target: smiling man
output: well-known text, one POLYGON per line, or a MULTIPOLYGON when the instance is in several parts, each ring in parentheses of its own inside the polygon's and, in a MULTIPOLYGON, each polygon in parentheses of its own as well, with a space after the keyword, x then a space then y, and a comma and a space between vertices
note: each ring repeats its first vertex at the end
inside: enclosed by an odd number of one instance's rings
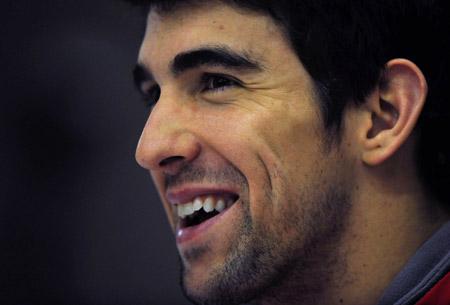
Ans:
POLYGON ((450 304, 449 290, 450 246, 449 204, 444 182, 448 182, 448 147, 442 141, 431 139, 431 135, 448 127, 448 48, 445 38, 447 14, 440 2, 423 0, 361 1, 135 1, 146 6, 148 13, 147 27, 134 74, 136 84, 152 107, 137 148, 136 158, 139 164, 150 171, 174 231, 182 265, 182 285, 186 296, 196 304, 368 304, 450 304))

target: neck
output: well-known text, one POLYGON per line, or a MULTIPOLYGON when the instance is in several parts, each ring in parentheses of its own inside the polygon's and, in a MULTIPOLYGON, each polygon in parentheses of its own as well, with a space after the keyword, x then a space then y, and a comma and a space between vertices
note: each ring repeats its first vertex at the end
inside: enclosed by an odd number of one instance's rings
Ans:
MULTIPOLYGON (((342 286, 336 285, 329 295, 338 301, 343 300, 343 302, 336 302, 328 304, 376 304, 383 292, 394 278, 401 270, 408 260, 418 249, 440 226, 447 221, 449 217, 442 217, 443 213, 436 212, 430 205, 431 201, 421 200, 414 196, 400 196, 396 198, 387 199, 386 194, 380 193, 379 198, 366 198, 366 202, 372 204, 361 204, 355 207, 355 211, 352 216, 351 225, 343 241, 345 246, 342 255, 346 258, 347 266, 345 280, 341 279, 342 286)), ((335 283, 340 282, 337 277, 335 283)))
MULTIPOLYGON (((376 175, 372 175, 367 179, 360 179, 353 193, 353 206, 347 227, 337 245, 329 244, 319 250, 326 254, 319 257, 322 261, 320 265, 312 263, 311 277, 305 277, 305 269, 309 266, 299 266, 303 279, 299 281, 295 276, 296 272, 292 272, 291 278, 283 282, 285 286, 275 288, 270 297, 257 303, 262 305, 287 304, 302 304, 355 305, 359 304, 376 305, 384 290, 403 267, 407 261, 418 249, 440 226, 450 219, 449 215, 427 196, 419 181, 411 178, 401 179, 390 169, 388 173, 382 173, 383 179, 376 175)), ((406 175, 403 171, 401 177, 418 177, 414 175, 406 175)))
POLYGON ((375 169, 363 167, 357 177, 352 197, 353 207, 348 228, 342 241, 341 255, 347 263, 347 269, 343 278, 335 277, 334 282, 327 297, 334 301, 325 304, 377 304, 383 292, 394 278, 402 269, 408 260, 429 237, 446 222, 450 219, 448 215, 434 199, 427 194, 410 160, 403 157, 401 161, 399 156, 395 156, 390 162, 375 169))

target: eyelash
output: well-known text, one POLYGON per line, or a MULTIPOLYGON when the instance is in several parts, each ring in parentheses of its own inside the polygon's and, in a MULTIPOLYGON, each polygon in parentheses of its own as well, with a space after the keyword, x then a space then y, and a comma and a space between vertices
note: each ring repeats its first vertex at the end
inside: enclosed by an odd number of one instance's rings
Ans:
POLYGON ((146 92, 145 92, 143 96, 146 106, 152 109, 160 98, 160 92, 161 94, 160 88, 158 85, 154 85, 146 92))
POLYGON ((201 80, 202 92, 220 92, 229 89, 230 87, 239 86, 240 82, 232 77, 221 74, 207 73, 202 76, 201 80))
MULTIPOLYGON (((200 89, 202 93, 209 92, 214 93, 218 93, 226 90, 232 87, 241 85, 239 81, 231 77, 222 74, 210 73, 206 73, 202 75, 200 82, 200 89)), ((153 85, 148 91, 144 93, 144 101, 149 108, 153 108, 158 101, 160 97, 161 91, 159 85, 153 85)))

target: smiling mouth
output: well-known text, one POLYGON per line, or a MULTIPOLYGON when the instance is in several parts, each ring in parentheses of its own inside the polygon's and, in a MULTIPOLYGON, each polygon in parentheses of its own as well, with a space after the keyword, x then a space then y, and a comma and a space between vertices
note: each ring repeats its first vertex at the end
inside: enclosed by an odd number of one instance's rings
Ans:
POLYGON ((190 201, 182 204, 178 204, 175 206, 179 219, 180 228, 184 228, 196 226, 208 220, 213 218, 222 213, 232 206, 239 198, 237 194, 225 193, 223 194, 213 194, 197 196, 190 201))

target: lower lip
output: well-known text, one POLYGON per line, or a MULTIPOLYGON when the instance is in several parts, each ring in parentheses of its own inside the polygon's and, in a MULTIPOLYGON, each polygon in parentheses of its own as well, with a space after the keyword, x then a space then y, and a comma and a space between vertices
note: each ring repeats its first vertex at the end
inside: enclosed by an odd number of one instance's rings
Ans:
POLYGON ((198 238, 206 233, 211 227, 217 223, 222 220, 236 204, 236 201, 234 204, 214 217, 207 220, 198 225, 189 227, 182 228, 178 228, 176 232, 176 242, 180 245, 188 242, 198 238))

